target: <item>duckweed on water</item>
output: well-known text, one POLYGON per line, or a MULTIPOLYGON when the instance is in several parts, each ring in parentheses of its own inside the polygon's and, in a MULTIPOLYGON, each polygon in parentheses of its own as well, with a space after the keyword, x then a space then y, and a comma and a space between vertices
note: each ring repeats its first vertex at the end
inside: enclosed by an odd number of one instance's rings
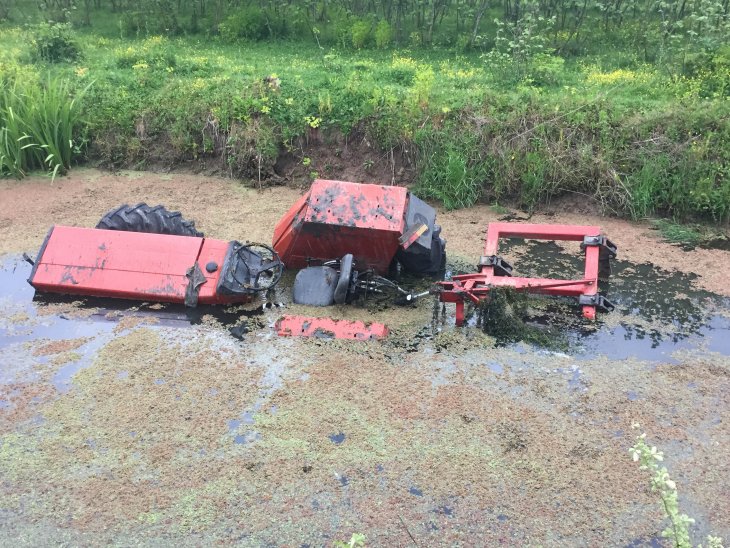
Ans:
POLYGON ((495 338, 499 346, 522 341, 541 347, 557 350, 567 348, 567 340, 562 333, 547 327, 539 327, 525 323, 529 316, 530 296, 523 292, 518 292, 511 288, 492 288, 489 293, 489 297, 477 307, 478 321, 484 331, 495 338))

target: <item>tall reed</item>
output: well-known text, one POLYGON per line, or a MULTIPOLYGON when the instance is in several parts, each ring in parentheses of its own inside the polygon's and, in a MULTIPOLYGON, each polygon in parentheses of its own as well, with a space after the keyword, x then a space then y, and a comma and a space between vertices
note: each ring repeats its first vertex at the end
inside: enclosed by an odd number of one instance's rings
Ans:
POLYGON ((80 151, 79 131, 81 127, 81 114, 80 101, 87 88, 72 96, 68 81, 49 78, 42 84, 0 80, 0 176, 24 177, 30 170, 41 169, 46 170, 54 177, 70 168, 74 155, 80 151))

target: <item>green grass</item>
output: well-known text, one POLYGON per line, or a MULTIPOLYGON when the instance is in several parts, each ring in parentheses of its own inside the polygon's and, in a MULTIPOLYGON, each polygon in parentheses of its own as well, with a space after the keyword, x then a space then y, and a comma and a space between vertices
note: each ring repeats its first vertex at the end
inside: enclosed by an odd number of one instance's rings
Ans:
POLYGON ((59 173, 64 173, 71 165, 74 153, 78 151, 80 143, 74 141, 80 125, 80 105, 77 99, 71 96, 68 83, 64 80, 47 78, 43 84, 20 81, 0 81, 0 175, 22 178, 28 171, 42 169, 49 171, 54 176, 59 173))
POLYGON ((653 221, 653 225, 661 234, 666 241, 686 247, 694 247, 702 243, 705 239, 705 237, 700 229, 696 226, 680 224, 667 219, 658 219, 653 221))
MULTIPOLYGON (((508 203, 531 209, 557 195, 577 192, 591 197, 608 212, 638 218, 655 215, 700 219, 727 224, 730 213, 730 100, 704 91, 713 75, 677 78, 625 55, 587 56, 564 60, 542 55, 521 68, 519 79, 508 66, 499 66, 478 52, 456 53, 450 49, 361 50, 320 48, 315 44, 292 42, 224 43, 216 39, 152 37, 136 39, 111 38, 89 33, 76 36, 83 57, 73 63, 41 64, 32 62, 31 31, 6 26, 0 34, 0 79, 41 90, 49 72, 57 82, 69 81, 70 97, 95 81, 81 101, 85 124, 72 131, 74 143, 82 133, 90 139, 89 157, 102 165, 142 167, 160 162, 221 161, 232 176, 255 179, 259 171, 270 173, 278 155, 287 148, 297 154, 301 142, 316 124, 321 135, 358 133, 383 150, 405 151, 416 162, 418 192, 441 201, 449 208, 465 207, 478 201, 508 203)), ((68 149, 53 150, 55 165, 70 166, 68 149)), ((3 142, 14 144, 21 136, 16 132, 3 142)), ((31 166, 44 167, 36 155, 31 166)))
POLYGON ((698 247, 719 247, 727 249, 730 244, 727 235, 709 226, 697 224, 684 224, 668 219, 657 219, 652 221, 654 228, 658 230, 664 240, 687 249, 692 249, 698 247))

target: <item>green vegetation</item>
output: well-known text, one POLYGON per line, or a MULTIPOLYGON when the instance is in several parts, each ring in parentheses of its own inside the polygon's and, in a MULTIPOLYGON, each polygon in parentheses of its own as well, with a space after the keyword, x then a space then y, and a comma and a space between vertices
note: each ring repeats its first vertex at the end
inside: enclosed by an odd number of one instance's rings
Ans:
POLYGON ((73 140, 81 125, 79 101, 70 97, 68 84, 64 81, 48 78, 41 84, 20 79, 12 81, 4 80, 0 82, 0 175, 22 178, 29 169, 47 169, 54 177, 58 172, 63 173, 70 167, 73 156, 81 151, 83 142, 73 140))
POLYGON ((81 57, 81 53, 79 45, 73 35, 71 25, 67 23, 40 23, 37 28, 32 43, 32 49, 31 53, 34 59, 38 61, 44 61, 52 63, 78 61, 81 57))
MULTIPOLYGON (((629 450, 633 460, 639 463, 641 470, 648 470, 651 474, 651 490, 659 495, 662 509, 669 522, 668 527, 662 532, 662 536, 670 540, 672 546, 676 548, 692 548, 690 533, 690 526, 696 521, 687 515, 680 513, 678 500, 677 485, 670 477, 667 468, 658 464, 664 460, 664 454, 654 446, 649 446, 646 442, 646 433, 637 436, 634 446, 629 450)), ((721 537, 707 536, 707 548, 722 548, 723 542, 721 537)), ((632 428, 639 428, 639 424, 634 424, 632 428)), ((697 546, 702 548, 702 543, 697 546)))
POLYGON ((718 230, 706 225, 696 224, 681 224, 668 219, 658 219, 652 222, 654 226, 666 241, 676 244, 686 249, 692 249, 698 247, 702 247, 730 249, 730 241, 725 234, 718 230))
MULTIPOLYGON (((489 3, 482 0, 453 0, 350 2, 267 2, 225 3, 148 1, 74 4, 71 0, 43 3, 40 10, 13 0, 0 0, 0 19, 7 18, 0 34, 0 76, 3 90, 21 89, 27 98, 48 88, 48 73, 70 101, 93 81, 81 104, 86 122, 79 125, 76 115, 65 130, 77 153, 88 138, 88 158, 104 166, 140 167, 193 162, 260 182, 273 175, 276 161, 283 152, 316 159, 316 151, 305 150, 310 139, 328 146, 344 136, 364 137, 391 161, 397 156, 416 165, 418 191, 452 209, 480 202, 515 204, 529 210, 558 195, 583 195, 607 212, 639 218, 656 215, 726 224, 730 219, 730 27, 727 3, 632 0, 625 2, 489 3), (44 23, 19 27, 17 21, 29 17, 44 23)), ((16 176, 49 163, 18 159, 28 135, 12 132, 7 114, 0 120, 6 132, 3 174, 16 176)), ((69 167, 71 157, 58 151, 55 166, 69 167)), ((311 174, 328 171, 313 161, 311 174)))
POLYGON ((353 533, 349 541, 348 542, 340 541, 336 541, 334 544, 335 548, 364 548, 366 545, 366 538, 364 534, 358 533, 353 533))
POLYGON ((492 288, 489 293, 489 298, 480 303, 477 310, 478 317, 477 322, 486 333, 494 337, 498 346, 522 341, 539 347, 557 350, 563 350, 567 348, 567 341, 563 333, 557 330, 546 327, 542 328, 526 323, 530 317, 529 310, 531 297, 528 293, 516 291, 512 288, 505 287, 501 288, 492 288))

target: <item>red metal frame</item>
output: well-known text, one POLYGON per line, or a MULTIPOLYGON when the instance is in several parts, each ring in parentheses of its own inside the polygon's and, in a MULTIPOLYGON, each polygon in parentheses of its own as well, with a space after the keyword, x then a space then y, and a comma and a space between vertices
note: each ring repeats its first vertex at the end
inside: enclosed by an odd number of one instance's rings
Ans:
POLYGON ((275 328, 279 336, 294 336, 365 340, 384 339, 388 334, 388 328, 384 324, 375 322, 367 323, 360 321, 336 320, 329 318, 323 318, 299 316, 284 316, 277 321, 275 328))
MULTIPOLYGON (((562 296, 592 296, 598 293, 599 256, 600 251, 598 246, 585 246, 585 266, 583 280, 570 280, 503 276, 495 275, 495 265, 482 265, 478 273, 453 276, 453 280, 440 282, 440 301, 445 302, 452 302, 456 304, 456 323, 459 327, 465 322, 464 306, 466 299, 475 304, 486 298, 492 287, 510 287, 516 290, 562 296)), ((497 255, 499 238, 512 238, 546 240, 579 241, 583 242, 585 237, 600 236, 601 230, 599 226, 585 226, 503 223, 489 223, 487 233, 484 255, 488 257, 497 255)), ((596 313, 596 305, 583 305, 582 310, 584 318, 594 320, 596 313)))

